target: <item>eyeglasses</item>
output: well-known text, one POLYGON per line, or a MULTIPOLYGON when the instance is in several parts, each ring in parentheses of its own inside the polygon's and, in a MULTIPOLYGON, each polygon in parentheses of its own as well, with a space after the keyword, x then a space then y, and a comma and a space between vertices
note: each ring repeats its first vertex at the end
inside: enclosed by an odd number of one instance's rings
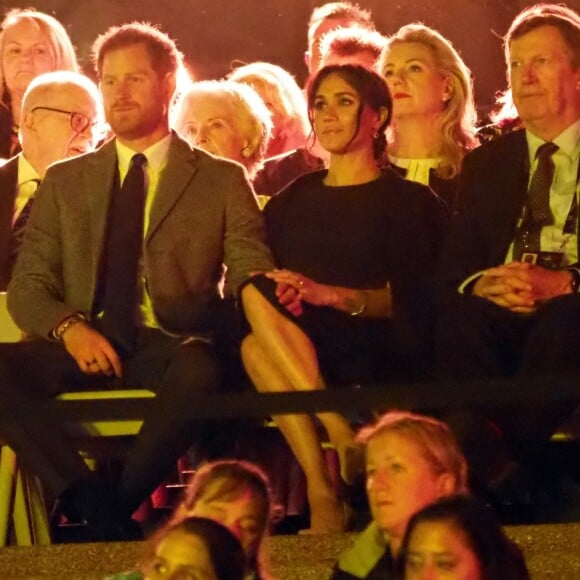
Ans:
MULTIPOLYGON (((70 119, 70 125, 74 132, 80 133, 86 130, 91 124, 91 120, 85 115, 81 113, 72 111, 68 111, 50 107, 42 106, 37 106, 30 111, 33 113, 38 110, 45 110, 58 113, 69 115, 70 119)), ((97 125, 97 123, 93 123, 92 125, 97 125)))

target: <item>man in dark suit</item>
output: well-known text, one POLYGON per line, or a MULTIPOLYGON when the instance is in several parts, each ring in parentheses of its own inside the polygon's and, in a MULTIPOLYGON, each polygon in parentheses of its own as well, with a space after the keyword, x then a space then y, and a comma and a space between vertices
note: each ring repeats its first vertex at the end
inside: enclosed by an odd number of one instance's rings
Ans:
POLYGON ((221 302, 218 288, 226 265, 230 290, 235 294, 252 272, 272 269, 272 260, 264 239, 260 210, 242 168, 198 150, 193 150, 168 129, 168 115, 181 58, 172 40, 150 25, 132 24, 113 28, 97 39, 94 49, 106 117, 116 137, 96 152, 50 168, 38 193, 8 293, 8 306, 17 324, 27 333, 42 339, 1 349, 0 355, 0 433, 70 511, 76 511, 88 524, 94 540, 124 539, 132 534, 129 517, 197 436, 199 426, 183 419, 195 396, 220 389, 222 369, 212 340, 221 302), (117 489, 106 493, 90 478, 83 461, 63 435, 60 426, 47 416, 30 417, 40 401, 66 390, 114 384, 152 388, 157 393, 155 404, 130 452, 117 489), (20 419, 10 421, 10 410, 20 419))
POLYGON ((49 165, 58 161, 95 149, 98 137, 97 127, 102 126, 102 105, 98 90, 92 81, 83 75, 66 71, 60 71, 38 76, 27 90, 22 103, 23 114, 20 129, 20 139, 23 151, 0 167, 0 291, 6 290, 35 192, 49 165))
MULTIPOLYGON (((580 371, 580 320, 578 220, 578 189, 580 145, 580 18, 573 10, 557 5, 543 4, 525 9, 513 22, 505 39, 506 56, 513 99, 526 129, 509 134, 481 146, 465 158, 460 181, 459 197, 460 213, 453 225, 441 258, 444 304, 437 339, 439 370, 443 378, 465 379, 515 375, 526 376, 580 371)), ((521 407, 503 421, 502 426, 514 443, 547 438, 569 407, 543 405, 542 409, 521 407)))

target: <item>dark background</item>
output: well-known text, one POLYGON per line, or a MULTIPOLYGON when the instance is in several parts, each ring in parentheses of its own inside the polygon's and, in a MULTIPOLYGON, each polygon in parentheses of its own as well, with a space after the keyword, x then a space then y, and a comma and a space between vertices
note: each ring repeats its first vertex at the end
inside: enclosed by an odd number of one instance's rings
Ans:
MULTIPOLYGON (((0 13, 12 7, 33 7, 56 16, 66 27, 76 47, 86 73, 93 75, 90 59, 90 47, 95 37, 109 26, 133 20, 145 20, 157 24, 177 41, 197 79, 218 78, 228 73, 232 61, 266 60, 281 65, 294 74, 301 85, 307 75, 302 56, 306 46, 306 26, 312 7, 325 3, 320 0, 30 0, 20 1, 0 0, 0 13)), ((496 91, 505 88, 505 71, 500 38, 506 31, 513 17, 524 7, 535 3, 522 0, 358 0, 360 6, 371 10, 378 30, 385 34, 393 33, 403 24, 420 21, 437 29, 452 41, 474 74, 477 102, 483 111, 492 103, 496 91)), ((580 0, 568 0, 567 5, 580 11, 580 0)))

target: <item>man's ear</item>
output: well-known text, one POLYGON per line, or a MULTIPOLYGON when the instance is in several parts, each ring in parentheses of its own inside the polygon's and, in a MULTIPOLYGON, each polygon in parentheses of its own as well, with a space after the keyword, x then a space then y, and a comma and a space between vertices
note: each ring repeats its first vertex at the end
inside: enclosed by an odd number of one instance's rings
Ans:
POLYGON ((169 106, 176 90, 176 73, 167 73, 163 80, 165 86, 166 102, 169 106))
POLYGON ((29 130, 35 130, 36 126, 36 119, 34 114, 30 111, 26 112, 21 119, 21 126, 24 127, 29 130))

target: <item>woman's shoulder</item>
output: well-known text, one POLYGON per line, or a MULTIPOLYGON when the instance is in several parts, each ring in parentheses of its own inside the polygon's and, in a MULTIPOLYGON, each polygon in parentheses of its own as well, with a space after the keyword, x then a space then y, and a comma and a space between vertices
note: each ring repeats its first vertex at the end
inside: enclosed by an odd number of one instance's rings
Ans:
POLYGON ((274 211, 278 208, 284 207, 288 204, 295 202, 300 199, 303 195, 312 195, 322 184, 322 180, 326 174, 326 170, 320 170, 300 175, 284 188, 275 196, 270 199, 266 205, 265 212, 270 213, 274 211))
POLYGON ((389 167, 384 169, 380 179, 385 185, 385 190, 398 197, 405 203, 414 204, 421 203, 434 204, 438 205, 442 202, 435 192, 428 186, 406 179, 396 171, 389 167))

